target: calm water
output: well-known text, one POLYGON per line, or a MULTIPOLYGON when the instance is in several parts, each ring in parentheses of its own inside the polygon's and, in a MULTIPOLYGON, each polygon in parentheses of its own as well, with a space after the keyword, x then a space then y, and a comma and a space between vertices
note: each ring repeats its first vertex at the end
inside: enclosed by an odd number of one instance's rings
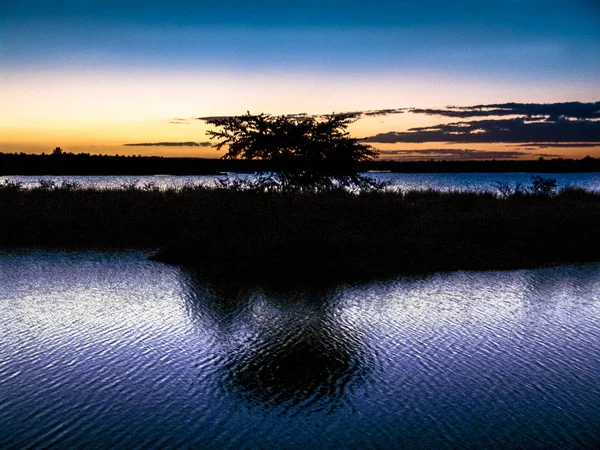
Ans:
POLYGON ((600 264, 571 266, 526 271, 445 273, 354 285, 245 287, 210 283, 173 267, 147 261, 143 253, 0 253, 0 448, 257 448, 507 448, 588 448, 600 445, 600 264))
MULTIPOLYGON (((507 183, 513 186, 517 183, 530 184, 532 176, 537 174, 525 173, 446 173, 436 174, 372 173, 367 175, 378 180, 389 182, 392 189, 410 190, 433 189, 445 191, 452 190, 485 191, 498 192, 494 185, 500 182, 507 183)), ((22 181, 25 187, 33 187, 39 185, 39 180, 51 180, 60 185, 64 181, 74 181, 83 187, 110 188, 118 188, 135 184, 141 187, 147 184, 153 184, 163 189, 172 187, 177 188, 187 185, 214 185, 215 179, 224 177, 212 176, 182 176, 156 175, 154 176, 0 176, 0 184, 5 180, 22 181)), ((576 186, 600 192, 600 173, 559 173, 557 174, 538 174, 545 177, 557 179, 559 188, 570 186, 576 186)), ((247 177, 250 175, 239 175, 231 174, 230 177, 247 177)))

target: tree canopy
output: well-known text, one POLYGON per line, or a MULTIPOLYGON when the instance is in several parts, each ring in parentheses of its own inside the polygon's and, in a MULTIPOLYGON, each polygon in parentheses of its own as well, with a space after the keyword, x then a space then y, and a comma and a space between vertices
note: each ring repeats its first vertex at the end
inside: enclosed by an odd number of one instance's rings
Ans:
POLYGON ((378 154, 374 147, 361 143, 358 139, 350 137, 347 128, 355 119, 349 115, 330 115, 322 119, 306 116, 272 116, 267 114, 247 115, 209 119, 208 123, 215 126, 218 130, 211 130, 206 133, 218 142, 214 145, 218 149, 228 148, 222 159, 240 159, 268 161, 272 163, 273 179, 269 179, 275 187, 283 192, 298 192, 328 190, 333 188, 346 187, 366 188, 375 186, 375 182, 358 174, 359 163, 376 158, 378 154))

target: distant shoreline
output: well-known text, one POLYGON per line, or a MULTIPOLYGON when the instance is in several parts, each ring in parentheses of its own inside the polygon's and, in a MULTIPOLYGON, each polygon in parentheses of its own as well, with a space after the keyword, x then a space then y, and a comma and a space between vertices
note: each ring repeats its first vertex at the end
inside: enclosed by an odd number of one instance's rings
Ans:
MULTIPOLYGON (((63 175, 217 175, 225 173, 248 173, 277 171, 278 167, 276 163, 265 161, 252 161, 197 158, 178 158, 147 156, 107 156, 84 154, 63 153, 59 155, 38 155, 19 153, 0 153, 0 176, 19 175, 36 175, 40 176, 63 175)), ((600 158, 586 157, 580 160, 559 158, 555 159, 521 160, 471 160, 449 161, 406 161, 378 160, 362 163, 353 168, 359 172, 373 171, 399 173, 502 173, 511 172, 544 173, 600 172, 600 158)))

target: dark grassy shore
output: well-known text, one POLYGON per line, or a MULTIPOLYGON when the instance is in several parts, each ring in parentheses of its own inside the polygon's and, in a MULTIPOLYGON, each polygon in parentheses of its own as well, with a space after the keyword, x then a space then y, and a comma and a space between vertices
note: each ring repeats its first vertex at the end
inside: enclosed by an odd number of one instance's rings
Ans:
POLYGON ((373 192, 356 195, 344 192, 333 192, 285 197, 279 194, 199 188, 163 191, 151 189, 83 190, 67 185, 61 188, 25 190, 6 184, 0 190, 0 248, 103 249, 137 248, 154 251, 156 260, 185 265, 208 274, 267 280, 276 277, 368 277, 410 272, 463 269, 500 269, 534 267, 558 263, 600 260, 600 194, 570 188, 551 196, 519 193, 500 198, 490 193, 443 193, 430 191, 398 193, 373 192))

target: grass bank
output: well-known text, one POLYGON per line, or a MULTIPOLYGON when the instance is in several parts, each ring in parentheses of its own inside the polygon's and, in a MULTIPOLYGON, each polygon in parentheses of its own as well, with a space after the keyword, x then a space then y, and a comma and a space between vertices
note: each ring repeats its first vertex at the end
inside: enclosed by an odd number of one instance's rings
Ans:
POLYGON ((504 269, 534 267, 559 263, 600 260, 600 194, 569 188, 553 196, 518 192, 499 197, 489 193, 445 193, 433 191, 395 193, 375 192, 356 195, 344 192, 297 195, 291 198, 275 193, 235 191, 224 189, 186 188, 179 190, 134 189, 102 190, 79 189, 75 186, 50 187, 28 190, 6 185, 0 188, 0 248, 112 249, 133 248, 155 251, 156 260, 189 266, 207 274, 262 279, 293 276, 308 277, 359 277, 382 276, 399 273, 463 269, 504 269))

